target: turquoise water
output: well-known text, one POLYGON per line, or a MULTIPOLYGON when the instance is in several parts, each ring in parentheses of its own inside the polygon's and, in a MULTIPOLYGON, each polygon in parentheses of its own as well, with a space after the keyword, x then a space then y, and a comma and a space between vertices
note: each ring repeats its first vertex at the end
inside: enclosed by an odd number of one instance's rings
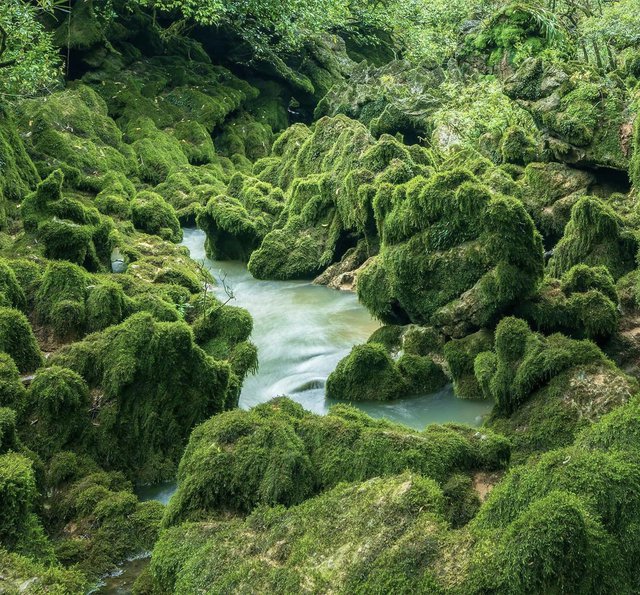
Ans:
MULTIPOLYGON (((183 244, 189 248, 192 258, 202 261, 218 280, 223 278, 236 297, 229 304, 246 308, 254 318, 254 330, 251 339, 259 349, 259 371, 245 380, 240 398, 240 407, 246 409, 280 395, 288 395, 308 410, 324 415, 335 402, 324 397, 324 384, 329 374, 354 345, 365 341, 379 325, 351 292, 341 292, 304 281, 261 281, 253 278, 242 263, 213 261, 207 258, 204 249, 205 233, 197 229, 185 229, 183 244)), ((372 417, 382 417, 420 430, 430 423, 457 422, 478 425, 491 408, 490 402, 456 399, 451 385, 436 393, 388 402, 352 403, 372 417)), ((138 494, 145 499, 156 499, 166 503, 175 489, 175 483, 141 487, 138 494)), ((221 299, 226 299, 220 282, 216 290, 221 299)))

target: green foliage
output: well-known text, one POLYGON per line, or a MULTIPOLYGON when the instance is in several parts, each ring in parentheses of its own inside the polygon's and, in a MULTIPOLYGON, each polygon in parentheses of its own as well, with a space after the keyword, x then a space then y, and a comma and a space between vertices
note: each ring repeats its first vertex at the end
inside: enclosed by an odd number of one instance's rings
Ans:
POLYGON ((52 43, 52 36, 40 22, 37 7, 19 0, 6 0, 0 8, 0 30, 1 34, 0 69, 2 73, 0 85, 0 95, 11 100, 36 94, 52 87, 58 82, 60 59, 52 43))
POLYGON ((29 583, 29 593, 51 593, 57 595, 65 595, 71 593, 83 593, 88 587, 86 579, 80 572, 34 561, 31 557, 8 552, 5 548, 0 548, 0 565, 3 569, 4 583, 3 587, 10 593, 18 591, 25 583, 29 583))

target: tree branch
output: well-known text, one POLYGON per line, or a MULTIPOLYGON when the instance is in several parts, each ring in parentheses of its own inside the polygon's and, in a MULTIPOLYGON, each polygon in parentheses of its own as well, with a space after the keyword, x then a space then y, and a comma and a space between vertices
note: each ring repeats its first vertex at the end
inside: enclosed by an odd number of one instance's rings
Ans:
MULTIPOLYGON (((7 41, 8 35, 6 31, 2 25, 0 25, 0 57, 5 53, 7 46, 7 41)), ((15 59, 11 59, 0 63, 0 69, 12 66, 16 64, 17 60, 15 59)))

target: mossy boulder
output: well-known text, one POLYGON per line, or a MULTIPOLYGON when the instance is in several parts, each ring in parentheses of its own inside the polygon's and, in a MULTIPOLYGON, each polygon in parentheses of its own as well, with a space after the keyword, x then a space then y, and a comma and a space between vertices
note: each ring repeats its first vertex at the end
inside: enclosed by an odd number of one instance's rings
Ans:
POLYGON ((340 399, 352 401, 369 400, 391 400, 406 396, 409 388, 402 375, 384 347, 375 343, 367 343, 353 348, 350 354, 339 362, 336 368, 327 378, 326 393, 328 398, 340 399))
POLYGON ((225 193, 211 198, 197 217, 198 224, 207 234, 206 246, 207 254, 212 258, 224 260, 239 260, 248 261, 251 254, 260 244, 274 224, 284 207, 284 195, 282 190, 258 179, 237 173, 231 179, 225 193))
POLYGON ((23 313, 15 309, 6 307, 0 307, 0 350, 8 354, 14 361, 20 372, 29 372, 34 370, 42 364, 43 358, 29 321, 23 313))
POLYGON ((351 350, 350 354, 339 362, 336 368, 328 377, 326 385, 326 394, 327 398, 354 401, 391 400, 418 394, 430 394, 447 384, 447 378, 440 366, 429 356, 412 353, 405 353, 395 361, 391 356, 387 347, 377 341, 375 337, 365 344, 356 346, 351 350))
POLYGON ((6 353, 0 353, 0 407, 7 407, 12 409, 17 412, 22 412, 25 402, 26 391, 21 381, 20 374, 15 362, 11 356, 6 353))
POLYGON ((122 474, 94 470, 77 479, 71 478, 56 487, 57 497, 49 512, 53 528, 61 534, 56 544, 56 553, 61 562, 82 571, 86 576, 94 580, 114 570, 128 558, 149 550, 157 539, 164 507, 161 503, 154 501, 140 502, 133 492, 131 483, 125 480, 122 474))
POLYGON ((56 335, 63 339, 78 338, 84 334, 87 321, 86 302, 90 278, 84 269, 72 263, 62 261, 50 263, 45 270, 41 284, 36 295, 36 312, 40 323, 50 325, 56 335))
POLYGON ((117 171, 126 175, 135 173, 137 169, 133 151, 123 140, 122 132, 108 115, 106 104, 96 92, 83 84, 41 98, 31 99, 21 103, 19 107, 19 125, 25 133, 27 149, 42 175, 46 175, 56 168, 63 168, 68 175, 68 183, 82 186, 84 179, 106 174, 110 171, 117 171))
POLYGON ((623 84, 615 75, 603 76, 600 70, 583 63, 554 60, 545 60, 539 57, 529 57, 504 83, 505 93, 530 112, 540 129, 545 133, 547 149, 555 160, 567 163, 601 166, 624 170, 629 166, 628 152, 624 145, 624 130, 630 125, 627 107, 628 100, 623 84))
POLYGON ((253 590, 262 593, 299 590, 350 592, 366 585, 367 589, 382 585, 395 593, 402 586, 408 591, 434 585, 435 581, 423 579, 421 571, 416 572, 413 563, 425 556, 430 559, 445 529, 442 493, 434 481, 407 473, 387 478, 376 478, 363 483, 341 485, 328 492, 294 507, 259 508, 246 520, 220 526, 190 523, 164 531, 154 550, 151 569, 155 582, 172 591, 191 591, 204 585, 213 589, 253 590), (318 572, 318 560, 332 561, 325 571, 318 572), (245 546, 250 541, 255 544, 255 558, 245 546), (429 535, 428 546, 418 535, 429 535), (377 503, 377 513, 371 514, 373 501, 377 503), (251 567, 251 579, 246 573, 251 567))
POLYGON ((286 199, 284 210, 258 249, 254 251, 248 264, 250 272, 258 278, 290 279, 295 278, 313 278, 329 265, 340 260, 347 248, 356 244, 359 237, 374 240, 376 233, 372 203, 376 186, 384 181, 401 183, 425 171, 426 156, 420 147, 407 148, 391 136, 385 135, 376 141, 362 124, 339 114, 333 118, 325 117, 316 122, 312 130, 299 124, 289 128, 275 141, 271 157, 258 161, 254 167, 254 173, 259 179, 283 189, 286 199))
POLYGON ((105 467, 121 469, 147 481, 171 477, 190 429, 199 422, 213 414, 235 406, 237 402, 239 385, 228 363, 214 360, 195 344, 192 331, 185 322, 156 322, 149 313, 141 313, 130 316, 126 321, 64 348, 51 359, 53 364, 69 368, 80 374, 97 393, 93 403, 95 426, 88 448, 105 467))
POLYGON ((144 191, 137 194, 131 204, 132 216, 132 222, 137 228, 151 234, 157 235, 167 240, 178 242, 182 239, 182 232, 179 221, 172 206, 167 203, 161 196, 153 192, 144 191))
POLYGON ((551 274, 558 277, 577 264, 584 264, 593 266, 604 265, 616 280, 635 268, 635 256, 637 249, 637 242, 633 233, 625 224, 621 217, 605 202, 595 197, 586 196, 579 199, 571 209, 571 218, 566 227, 562 238, 556 246, 548 267, 551 274))
POLYGON ((0 454, 0 494, 3 504, 0 511, 0 543, 5 547, 13 548, 23 536, 31 522, 30 519, 38 497, 35 478, 31 461, 22 455, 16 453, 0 454))
POLYGON ((7 206, 4 201, 20 201, 34 189, 39 180, 39 176, 34 165, 26 151, 23 140, 20 136, 13 112, 7 105, 0 104, 0 153, 3 161, 0 178, 0 230, 6 226, 6 214, 7 206))
POLYGON ((68 260, 84 266, 90 270, 98 270, 101 266, 101 261, 106 259, 111 250, 109 235, 113 225, 111 221, 101 216, 95 207, 83 204, 80 200, 63 195, 64 174, 57 168, 38 186, 36 191, 26 197, 21 206, 21 211, 26 229, 35 234, 44 247, 44 256, 53 259, 68 260))
POLYGON ((234 411, 215 416, 194 430, 180 465, 177 491, 170 504, 164 522, 170 526, 188 519, 202 519, 226 510, 250 510, 260 504, 295 504, 342 481, 357 481, 380 475, 390 475, 408 468, 443 483, 452 472, 477 468, 500 469, 509 459, 509 444, 502 437, 489 432, 480 433, 468 426, 430 426, 421 433, 383 420, 374 420, 350 406, 334 406, 326 417, 305 412, 300 406, 285 398, 279 398, 247 411, 234 411))
POLYGON ((542 276, 542 240, 520 201, 494 194, 471 173, 462 169, 450 169, 426 178, 419 177, 399 186, 381 185, 373 202, 382 244, 380 252, 359 274, 357 290, 359 298, 375 316, 386 322, 408 321, 434 326, 449 336, 460 337, 494 322, 504 310, 534 291, 542 276))
POLYGON ((91 406, 88 387, 82 377, 71 370, 55 366, 38 370, 29 388, 26 400, 25 413, 29 431, 25 433, 25 444, 46 460, 59 451, 78 444, 82 435, 86 433, 91 423, 89 412, 91 406))
POLYGON ((517 309, 519 315, 529 320, 537 330, 547 333, 560 332, 578 339, 585 338, 597 341, 605 340, 616 332, 620 317, 618 306, 619 300, 613 277, 607 268, 603 265, 592 267, 580 263, 568 270, 560 279, 547 279, 541 286, 537 294, 517 309))
POLYGON ((497 402, 487 426, 511 438, 514 450, 514 459, 521 461, 533 453, 571 444, 579 431, 616 407, 627 402, 636 391, 636 381, 619 370, 591 341, 570 339, 558 333, 546 337, 532 332, 525 321, 511 317, 503 319, 496 330, 495 352, 482 352, 476 358, 474 364, 476 378, 484 393, 497 402))

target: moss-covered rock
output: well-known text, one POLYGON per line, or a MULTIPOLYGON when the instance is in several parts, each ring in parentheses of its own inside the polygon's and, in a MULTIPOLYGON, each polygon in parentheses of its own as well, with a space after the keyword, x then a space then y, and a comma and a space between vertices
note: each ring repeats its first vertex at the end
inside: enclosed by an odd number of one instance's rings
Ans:
POLYGON ((409 389, 402 374, 383 346, 376 343, 368 343, 354 347, 349 355, 338 363, 337 367, 328 377, 326 387, 326 397, 353 401, 392 400, 406 395, 409 389))
POLYGON ((347 357, 343 358, 327 379, 326 394, 328 398, 352 401, 362 401, 391 400, 418 394, 430 394, 443 387, 448 381, 441 367, 426 353, 422 355, 411 352, 405 353, 395 361, 390 354, 395 346, 387 346, 379 342, 380 338, 372 337, 366 344, 355 346, 347 357))
POLYGON ((452 472, 477 468, 494 469, 502 467, 509 459, 509 444, 501 437, 491 433, 480 433, 468 426, 430 426, 422 433, 382 420, 374 420, 351 407, 335 406, 326 417, 309 413, 288 399, 280 398, 248 411, 235 411, 216 416, 194 430, 180 465, 177 491, 168 508, 164 523, 175 524, 187 519, 202 519, 226 510, 250 510, 259 504, 295 504, 342 481, 362 480, 374 476, 397 473, 407 468, 443 483, 452 472))
POLYGON ((146 481, 171 477, 189 431, 197 423, 211 415, 237 405, 238 383, 228 364, 213 359, 194 343, 192 331, 184 322, 156 322, 150 314, 140 313, 130 317, 126 321, 64 348, 52 358, 52 363, 69 368, 80 374, 96 393, 93 397, 94 428, 88 449, 105 467, 121 469, 146 481))
POLYGON ((266 235, 271 229, 284 207, 284 196, 281 190, 257 179, 238 173, 231 178, 225 194, 212 197, 197 218, 198 225, 207 233, 206 247, 207 253, 211 258, 226 260, 239 260, 248 261, 251 254, 260 244, 266 235))
POLYGON ((571 218, 565 229, 564 235, 554 250, 554 254, 549 263, 549 272, 558 278, 576 264, 585 264, 593 266, 604 265, 616 280, 635 267, 635 255, 637 248, 637 242, 632 232, 624 224, 623 220, 613 209, 600 199, 593 197, 583 197, 576 202, 571 211, 571 218))
POLYGON ((395 592, 401 587, 408 590, 433 585, 435 581, 421 581, 422 573, 413 571, 413 562, 433 551, 444 529, 442 492, 433 481, 409 473, 384 479, 373 479, 361 484, 342 484, 331 491, 292 508, 259 508, 247 520, 227 524, 186 524, 164 532, 152 556, 152 572, 156 583, 171 591, 189 591, 202 588, 242 590, 247 589, 260 592, 298 591, 302 590, 348 592, 367 586, 395 592), (430 535, 426 545, 421 539, 409 545, 419 535, 430 535), (255 544, 254 558, 245 546, 250 542, 255 544), (371 516, 372 502, 377 502, 377 512, 371 516))
POLYGON ((382 185, 378 190, 374 203, 382 244, 380 254, 358 275, 358 298, 382 321, 407 320, 421 324, 432 324, 449 336, 460 337, 480 327, 489 325, 506 309, 533 291, 542 277, 542 243, 539 235, 521 203, 514 199, 495 195, 466 170, 452 169, 426 178, 417 177, 405 184, 394 187, 382 185))
POLYGON ((31 99, 19 105, 19 123, 27 138, 26 147, 43 176, 58 168, 62 168, 67 176, 67 183, 82 186, 85 177, 90 178, 115 171, 128 175, 136 172, 137 167, 132 149, 124 143, 122 133, 107 113, 107 106, 100 96, 88 86, 80 85, 42 98, 31 99))
POLYGON ((56 542, 56 553, 61 562, 82 571, 85 575, 95 580, 107 573, 112 572, 129 557, 136 556, 149 550, 157 539, 164 506, 156 501, 139 502, 132 490, 131 484, 119 473, 106 473, 102 471, 93 471, 79 479, 67 481, 55 487, 56 497, 49 512, 53 529, 60 534, 56 542))
POLYGON ((546 134, 547 151, 557 160, 567 163, 603 166, 624 170, 629 165, 628 152, 624 145, 624 129, 629 126, 629 115, 626 105, 628 101, 624 87, 616 76, 603 76, 600 70, 582 63, 556 60, 544 60, 539 57, 531 57, 524 61, 515 73, 505 80, 504 87, 506 93, 531 113, 540 129, 546 134))
POLYGON ((22 372, 33 371, 42 364, 43 359, 31 326, 25 315, 16 309, 5 307, 0 307, 0 350, 8 354, 14 361, 18 369, 22 372))
POLYGON ((536 329, 546 333, 561 332, 576 338, 588 338, 596 341, 606 339, 616 332, 620 317, 618 309, 618 295, 613 278, 607 268, 603 266, 591 267, 581 264, 573 267, 563 275, 561 279, 546 279, 537 294, 518 308, 518 313, 531 322, 536 329))
POLYGON ((545 337, 532 332, 524 320, 509 317, 502 320, 496 331, 495 352, 485 352, 478 355, 474 363, 476 379, 487 396, 497 401, 488 426, 508 436, 513 442, 515 459, 522 461, 531 453, 571 444, 579 430, 630 399, 636 390, 636 381, 617 369, 592 342, 586 340, 578 341, 556 334, 545 337))
POLYGON ((131 204, 132 216, 132 222, 137 228, 151 234, 157 235, 167 240, 178 242, 182 239, 182 231, 174 210, 161 196, 155 193, 147 191, 144 191, 137 194, 131 204))
POLYGON ((73 445, 77 445, 82 435, 88 431, 91 422, 89 413, 90 407, 89 389, 81 376, 71 370, 56 366, 52 366, 38 371, 29 388, 26 401, 25 413, 29 431, 24 433, 26 445, 40 455, 44 460, 48 460, 52 455, 73 445))

